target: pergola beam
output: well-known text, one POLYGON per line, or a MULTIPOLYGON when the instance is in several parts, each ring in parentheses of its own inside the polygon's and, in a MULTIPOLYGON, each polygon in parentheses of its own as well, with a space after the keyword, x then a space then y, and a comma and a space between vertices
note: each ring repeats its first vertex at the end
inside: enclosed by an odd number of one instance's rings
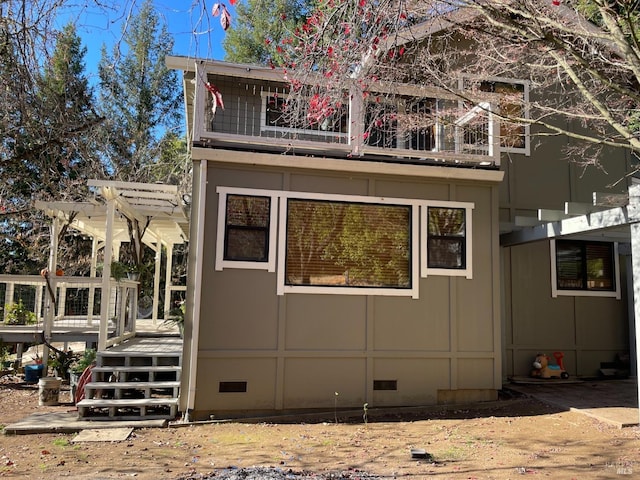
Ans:
POLYGON ((587 215, 578 216, 544 223, 539 225, 501 235, 500 240, 501 246, 509 246, 547 239, 557 238, 619 227, 640 222, 640 213, 629 207, 616 207, 587 215))

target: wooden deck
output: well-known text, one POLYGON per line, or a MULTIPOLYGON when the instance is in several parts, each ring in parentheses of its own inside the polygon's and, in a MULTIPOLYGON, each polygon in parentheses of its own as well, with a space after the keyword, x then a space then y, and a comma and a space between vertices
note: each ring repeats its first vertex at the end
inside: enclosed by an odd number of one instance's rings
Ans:
MULTIPOLYGON (((56 322, 52 330, 52 342, 84 342, 90 344, 98 343, 98 325, 90 327, 80 327, 67 324, 63 322, 56 322)), ((0 321, 0 338, 5 343, 41 343, 40 339, 43 329, 43 325, 6 325, 0 321)), ((155 326, 151 320, 136 320, 136 336, 143 337, 171 337, 180 336, 177 328, 164 324, 160 320, 155 326)), ((110 328, 109 333, 114 331, 110 328)))
POLYGON ((113 356, 120 356, 135 353, 136 356, 141 356, 178 355, 182 353, 183 345, 183 340, 179 337, 166 336, 164 337, 136 337, 114 346, 101 353, 104 357, 113 356))

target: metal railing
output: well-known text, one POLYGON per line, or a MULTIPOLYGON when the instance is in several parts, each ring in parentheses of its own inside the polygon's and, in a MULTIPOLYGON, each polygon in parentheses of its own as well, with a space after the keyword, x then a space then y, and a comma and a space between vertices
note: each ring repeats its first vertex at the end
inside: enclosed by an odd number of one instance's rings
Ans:
POLYGON ((290 97, 287 84, 257 79, 198 72, 196 78, 196 91, 193 140, 222 145, 289 149, 293 151, 313 150, 356 158, 360 155, 382 155, 390 157, 424 160, 499 164, 499 119, 492 114, 493 106, 488 101, 468 108, 454 96, 431 97, 435 92, 421 92, 420 96, 371 92, 362 98, 347 95, 344 105, 326 105, 318 98, 303 99, 290 97))

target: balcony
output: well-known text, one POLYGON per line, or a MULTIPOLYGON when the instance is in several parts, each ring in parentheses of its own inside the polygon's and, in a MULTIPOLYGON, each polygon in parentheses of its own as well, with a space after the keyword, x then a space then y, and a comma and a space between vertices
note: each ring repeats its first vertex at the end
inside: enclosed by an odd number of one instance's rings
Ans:
POLYGON ((262 67, 239 65, 213 61, 194 61, 180 57, 169 57, 166 62, 170 67, 183 70, 189 133, 195 145, 245 150, 315 155, 337 158, 374 159, 396 162, 459 164, 494 166, 499 165, 499 118, 493 114, 495 104, 491 101, 476 102, 468 106, 455 95, 438 89, 408 85, 394 85, 392 90, 379 86, 374 90, 344 93, 344 102, 329 101, 317 93, 294 97, 280 71, 262 67))

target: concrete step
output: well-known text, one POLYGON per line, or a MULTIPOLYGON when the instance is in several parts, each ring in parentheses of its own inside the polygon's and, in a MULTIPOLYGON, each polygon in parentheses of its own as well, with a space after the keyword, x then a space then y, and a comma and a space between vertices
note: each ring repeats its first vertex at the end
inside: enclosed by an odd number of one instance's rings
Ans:
POLYGON ((143 399, 86 399, 82 400, 77 404, 79 417, 93 420, 140 419, 150 419, 173 418, 177 415, 178 398, 145 398, 143 399))

